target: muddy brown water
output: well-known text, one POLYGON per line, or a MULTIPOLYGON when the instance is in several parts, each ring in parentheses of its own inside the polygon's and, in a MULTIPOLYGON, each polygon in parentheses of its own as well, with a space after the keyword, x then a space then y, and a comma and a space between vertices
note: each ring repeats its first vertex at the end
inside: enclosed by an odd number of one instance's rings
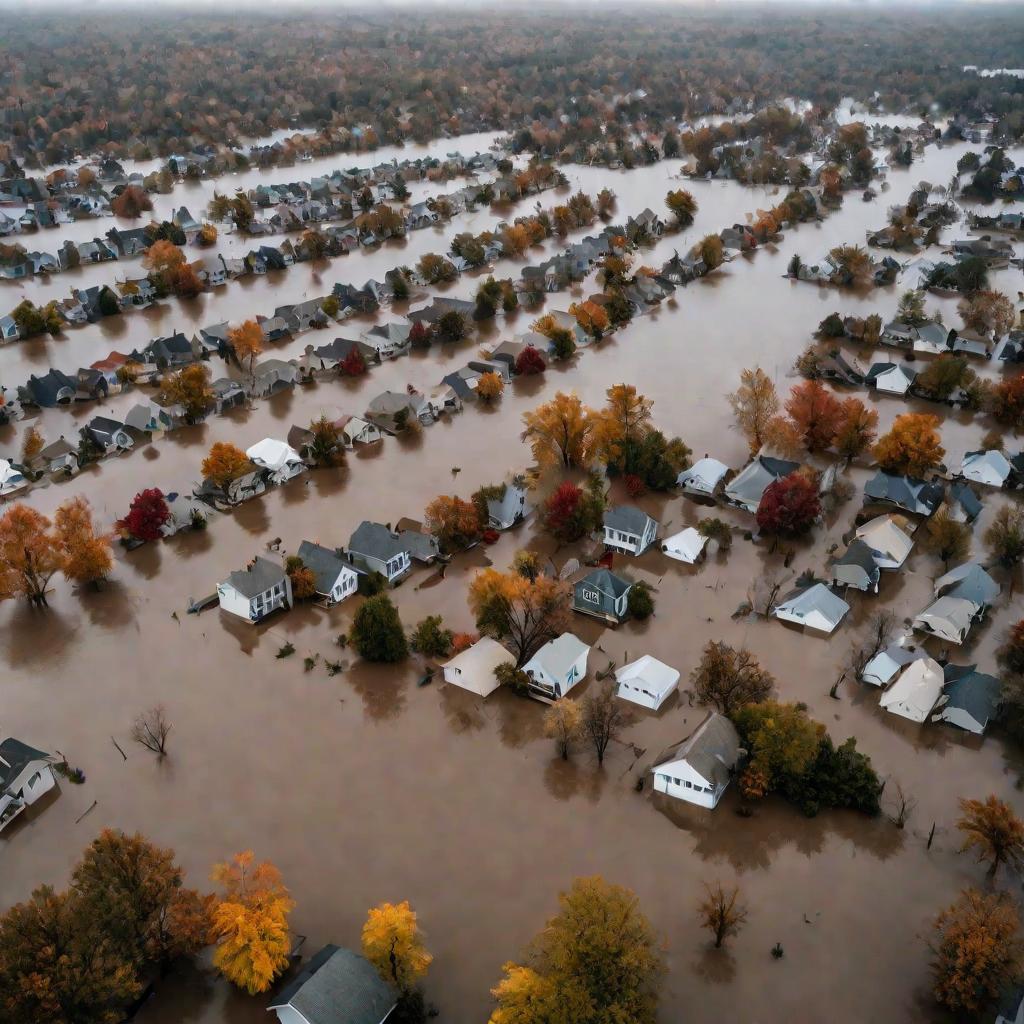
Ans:
MULTIPOLYGON (((519 416, 558 389, 573 388, 595 405, 611 383, 628 380, 653 399, 657 424, 735 467, 746 457, 724 398, 744 366, 760 363, 787 390, 793 360, 828 311, 892 313, 903 283, 859 296, 781 279, 793 251, 813 260, 841 241, 860 241, 921 178, 945 182, 964 147, 933 148, 908 171, 890 171, 891 191, 869 205, 850 194, 840 212, 677 293, 662 309, 538 380, 513 385, 493 410, 470 408, 406 441, 389 440, 351 455, 345 470, 314 472, 232 513, 213 517, 209 530, 121 555, 112 581, 100 592, 76 593, 58 580, 45 613, 9 601, 0 610, 1 730, 80 764, 88 780, 33 809, 0 836, 0 906, 22 899, 39 883, 63 885, 81 848, 104 826, 139 831, 176 850, 192 884, 203 885, 212 863, 249 846, 279 866, 298 903, 291 922, 311 953, 326 941, 356 946, 366 909, 381 900, 411 900, 435 957, 425 988, 446 1021, 483 1022, 503 962, 518 955, 574 877, 595 872, 634 889, 666 946, 662 1021, 932 1021, 926 938, 933 915, 968 884, 982 884, 984 869, 956 853, 956 800, 995 792, 1021 810, 1019 757, 993 735, 980 742, 943 726, 914 726, 877 708, 877 693, 847 681, 829 698, 851 640, 879 605, 911 618, 926 604, 940 564, 919 551, 877 597, 851 596, 852 613, 831 638, 806 635, 775 622, 730 618, 754 580, 785 560, 738 537, 732 552, 692 569, 651 553, 638 560, 616 558, 616 568, 656 586, 658 608, 652 621, 610 629, 578 616, 572 627, 594 647, 590 674, 647 652, 689 674, 707 638, 747 645, 777 677, 782 698, 804 701, 839 741, 852 734, 882 775, 899 782, 919 803, 906 829, 843 812, 807 819, 773 799, 741 819, 734 788, 713 813, 637 792, 633 783, 664 747, 688 734, 704 714, 681 693, 657 714, 640 711, 601 769, 583 747, 565 764, 541 734, 542 706, 500 692, 485 701, 438 683, 420 688, 418 661, 397 668, 360 665, 333 640, 351 622, 355 602, 330 611, 304 607, 254 629, 215 611, 188 617, 183 608, 279 535, 290 551, 304 538, 343 544, 360 520, 417 516, 436 493, 468 493, 528 465, 519 416), (739 883, 751 916, 727 953, 712 952, 694 917, 703 882, 739 883), (161 763, 127 741, 132 717, 160 701, 173 721, 169 757, 161 763), (329 678, 324 662, 341 659, 347 670, 329 678), (290 660, 273 657, 287 640, 297 648, 290 660), (786 950, 780 962, 768 955, 776 941, 786 950)), ((480 338, 379 366, 361 381, 321 383, 163 438, 63 483, 32 491, 29 501, 48 513, 71 494, 86 494, 104 523, 122 514, 141 487, 188 488, 213 440, 250 444, 324 411, 359 412, 383 388, 431 384, 480 348, 480 338)), ((437 612, 455 629, 472 629, 465 587, 480 564, 507 565, 517 547, 535 546, 560 566, 569 556, 527 525, 456 561, 442 581, 420 569, 393 594, 406 625, 437 612)), ((264 1022, 266 999, 241 996, 202 968, 174 974, 140 1016, 144 1024, 264 1022)), ((694 183, 698 222, 682 235, 666 236, 646 259, 653 264, 773 198, 731 183, 694 183)), ((208 299, 196 325, 296 301, 311 285, 304 268, 208 299)), ((628 173, 570 167, 572 182, 593 191, 610 182, 625 213, 660 207, 674 163, 628 173)), ((824 570, 828 551, 849 530, 859 506, 856 498, 830 514, 811 540, 795 546, 789 571, 824 570)), ((1022 610, 1004 591, 989 620, 953 658, 992 671, 998 638, 1022 610)), ((672 532, 708 513, 679 496, 647 496, 640 501, 672 532)), ((951 415, 942 428, 951 466, 979 442, 984 426, 951 415)), ((125 319, 125 334, 95 349, 141 344, 157 332, 144 316, 125 319)), ((341 263, 362 280, 397 262, 384 250, 341 263)), ((48 437, 98 410, 45 412, 48 437)), ((883 396, 876 402, 884 428, 906 403, 883 396)), ((1012 297, 1021 285, 1019 272, 1002 271, 993 280, 1012 297)), ((514 324, 496 323, 494 340, 524 329, 532 317, 521 312, 514 324)), ((975 550, 999 499, 986 495, 986 511, 974 530, 975 550)), ((23 422, 0 434, 5 450, 19 446, 23 422)), ((24 346, 0 352, 5 379, 24 346)), ((930 299, 955 324, 955 302, 930 299)), ((476 283, 465 277, 450 293, 470 296, 476 283)), ((854 467, 849 476, 859 491, 868 471, 854 467)), ((170 303, 167 326, 186 326, 170 303)), ((550 306, 565 309, 572 297, 555 294, 550 306)), ((315 335, 295 340, 293 356, 315 335)))

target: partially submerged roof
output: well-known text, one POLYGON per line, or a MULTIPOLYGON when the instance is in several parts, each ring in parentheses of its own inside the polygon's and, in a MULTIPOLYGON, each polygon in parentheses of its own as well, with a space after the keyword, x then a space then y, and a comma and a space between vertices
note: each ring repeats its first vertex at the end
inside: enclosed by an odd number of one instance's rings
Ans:
POLYGON ((730 720, 717 712, 711 712, 689 737, 664 752, 652 770, 669 773, 671 766, 678 762, 684 762, 694 769, 701 777, 716 785, 723 785, 728 782, 730 770, 734 767, 740 757, 740 736, 730 720))
POLYGON ((944 679, 943 702, 940 713, 935 718, 946 718, 947 711, 960 711, 976 722, 983 731, 997 712, 1000 702, 1001 682, 991 675, 977 672, 975 665, 962 666, 946 665, 944 669, 944 679))
POLYGON ((583 584, 590 586, 616 600, 628 591, 633 584, 605 568, 595 570, 577 582, 576 586, 583 584))
POLYGON ((848 603, 832 592, 825 584, 818 583, 792 595, 775 607, 772 613, 775 617, 826 632, 831 633, 838 625, 850 609, 848 603))
POLYGON ((688 527, 683 530, 665 539, 662 543, 662 551, 668 556, 692 565, 699 558, 708 540, 693 527, 688 527))
POLYGON ((286 576, 281 566, 258 555, 248 569, 231 572, 227 580, 231 586, 245 597, 252 598, 265 592, 285 580, 286 576))
POLYGON ((865 665, 861 673, 861 678, 864 682, 878 686, 888 685, 906 665, 928 655, 921 649, 899 644, 892 644, 874 655, 865 665))
POLYGON ((864 487, 865 496, 877 501, 887 501, 915 514, 928 515, 935 511, 942 499, 943 489, 940 483, 929 483, 919 479, 886 473, 880 470, 864 487))
POLYGON ((501 664, 515 662, 509 652, 499 643, 491 637, 484 636, 470 647, 456 655, 441 667, 446 670, 451 669, 459 670, 450 679, 446 674, 446 681, 477 694, 482 697, 486 697, 500 686, 494 672, 501 664))
POLYGON ((408 544, 401 539, 384 525, 369 521, 363 521, 350 538, 349 547, 351 551, 385 561, 409 550, 408 544))
POLYGON ((316 578, 316 589, 318 594, 329 594, 342 571, 346 568, 351 569, 337 551, 303 539, 296 553, 307 569, 311 570, 316 578))
POLYGON ((725 488, 725 494, 736 504, 750 511, 756 511, 764 492, 772 483, 789 475, 799 468, 799 463, 765 456, 759 456, 746 466, 725 488))
POLYGON ((662 698, 675 688, 680 677, 680 671, 649 655, 644 656, 615 670, 616 681, 620 684, 625 683, 636 686, 638 685, 657 698, 662 698))
POLYGON ((924 722, 940 697, 943 686, 943 671, 940 665, 931 658, 926 657, 915 660, 908 665, 893 684, 880 697, 880 706, 896 714, 917 722, 924 722))
POLYGON ((6 787, 32 762, 41 760, 46 761, 53 760, 52 755, 30 746, 12 737, 9 737, 0 742, 0 788, 6 787))
POLYGON ((712 494, 719 482, 728 474, 728 467, 718 460, 705 456, 688 469, 680 473, 677 478, 677 485, 684 488, 701 493, 712 494))
POLYGON ((546 644, 537 651, 530 660, 529 664, 537 663, 553 678, 563 678, 582 655, 589 654, 590 646, 584 643, 574 633, 566 632, 546 644))
POLYGON ((937 579, 934 584, 934 592, 938 597, 947 596, 968 600, 979 606, 991 605, 1000 592, 1000 586, 978 562, 968 562, 956 567, 937 579))
POLYGON ((903 565, 913 547, 913 538, 902 528, 906 521, 901 517, 883 515, 874 518, 857 529, 854 535, 870 549, 877 565, 881 568, 895 569, 903 565))
POLYGON ((651 520, 650 516, 642 510, 633 505, 619 505, 607 510, 604 514, 603 521, 604 526, 627 533, 642 536, 651 520))

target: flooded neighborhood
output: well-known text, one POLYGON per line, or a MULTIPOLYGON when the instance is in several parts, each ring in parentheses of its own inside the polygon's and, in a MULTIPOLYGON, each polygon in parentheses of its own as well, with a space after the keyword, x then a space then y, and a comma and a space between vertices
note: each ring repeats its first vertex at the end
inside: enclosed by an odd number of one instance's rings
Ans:
POLYGON ((1024 508, 1023 95, 1019 79, 976 73, 1014 58, 957 46, 949 73, 1004 85, 986 118, 964 103, 865 107, 867 92, 826 102, 798 88, 645 120, 643 96, 608 103, 603 142, 578 142, 559 86, 528 117, 473 121, 431 139, 310 155, 297 125, 236 142, 249 167, 227 170, 159 150, 142 159, 100 144, 37 154, 11 111, 0 139, 0 226, 89 195, 103 213, 3 231, 0 312, 64 310, 58 330, 26 331, 23 312, 0 348, 0 517, 21 506, 57 525, 27 540, 13 519, 0 526, 0 740, 6 803, 0 805, 0 911, 25 903, 39 885, 82 893, 81 852, 108 829, 172 850, 186 887, 219 892, 185 954, 150 959, 133 986, 86 998, 115 960, 49 980, 46 948, 13 952, 17 921, 0 928, 0 1021, 261 1022, 273 1010, 284 1024, 427 1019, 457 1022, 1021 1021, 1019 933, 998 932, 1000 966, 947 985, 939 967, 952 939, 935 922, 967 890, 994 918, 1018 905, 1024 861, 1022 712, 1024 508), (649 930, 653 1002, 599 1011, 551 967, 560 894, 593 877, 629 891, 649 930), (221 869, 246 850, 278 872, 292 906, 267 980, 225 965, 227 903, 273 915, 221 869), (708 648, 752 656, 754 696, 712 695, 708 648), (374 956, 373 926, 413 908, 409 976, 374 956), (81 497, 109 571, 71 571, 79 551, 63 525, 81 497), (970 800, 1004 814, 1002 840, 964 851, 970 800), (814 736, 800 772, 768 765, 795 756, 779 732, 789 720, 814 736), (151 223, 189 227, 187 241, 150 237, 131 254, 116 241, 151 223), (859 443, 815 433, 853 399, 859 443), (517 962, 552 986, 515 1000, 517 962), (73 265, 39 273, 39 256, 71 244, 73 265), (137 218, 108 209, 130 188, 148 201, 137 218), (537 417, 564 413, 575 395, 579 422, 540 430, 537 417), (334 1009, 316 1011, 311 1000, 333 970, 334 1009), (200 280, 196 295, 170 281, 183 267, 200 280), (241 196, 249 212, 217 209, 218 198, 241 196), (828 784, 808 773, 835 753, 828 784), (705 906, 732 893, 742 912, 705 906), (96 239, 112 258, 78 257, 96 239), (313 202, 348 213, 318 221, 313 202), (45 976, 32 1000, 15 989, 45 976))

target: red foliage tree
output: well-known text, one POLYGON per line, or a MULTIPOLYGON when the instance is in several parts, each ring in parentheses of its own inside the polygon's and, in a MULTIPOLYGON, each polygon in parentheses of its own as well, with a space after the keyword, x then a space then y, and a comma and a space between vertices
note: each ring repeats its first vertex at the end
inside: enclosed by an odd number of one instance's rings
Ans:
POLYGON ((353 348, 346 358, 340 364, 340 370, 343 375, 356 377, 363 375, 367 369, 365 361, 358 349, 353 348))
POLYGON ((604 503, 600 494, 585 490, 570 482, 564 482, 548 497, 542 508, 542 517, 544 528, 562 542, 572 542, 599 527, 604 503))
POLYGON ((430 330, 424 322, 420 320, 415 320, 409 333, 409 340, 412 347, 429 347, 431 338, 430 330))
POLYGON ((804 474, 797 471, 769 485, 763 493, 756 515, 759 529, 766 533, 784 536, 796 536, 808 531, 821 511, 816 484, 804 474))
POLYGON ((1024 426, 1024 373, 1020 373, 1015 376, 1000 381, 992 386, 987 402, 988 410, 1000 424, 1018 429, 1024 426))
POLYGON ((536 347, 529 345, 522 350, 516 359, 515 366, 516 373, 522 375, 535 375, 543 373, 546 369, 546 362, 543 356, 536 347))
POLYGON ((808 380, 793 387, 784 407, 800 431, 808 451, 817 451, 830 447, 843 419, 842 405, 829 390, 816 380, 808 380))
POLYGON ((170 517, 170 512, 161 489, 153 488, 138 493, 132 501, 128 515, 117 523, 118 528, 124 531, 131 537, 141 541, 153 541, 161 538, 161 527, 170 517))

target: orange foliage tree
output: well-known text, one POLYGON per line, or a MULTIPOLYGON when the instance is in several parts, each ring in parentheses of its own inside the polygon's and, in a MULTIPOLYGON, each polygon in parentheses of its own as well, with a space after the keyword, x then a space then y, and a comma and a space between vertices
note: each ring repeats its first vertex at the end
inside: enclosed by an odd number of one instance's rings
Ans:
POLYGON ((931 414, 907 413, 897 417, 890 432, 879 439, 873 450, 874 456, 884 471, 922 477, 939 464, 946 450, 940 445, 939 418, 931 414))
POLYGON ((34 509, 22 504, 14 504, 0 518, 0 600, 23 595, 34 605, 47 606, 46 591, 51 578, 65 567, 66 561, 64 550, 50 520, 34 509))
POLYGON ((785 405, 787 412, 802 434, 807 451, 814 452, 828 448, 833 442, 843 417, 842 406, 835 396, 817 380, 810 380, 795 384, 785 405))
POLYGON ((488 404, 496 400, 503 393, 505 385, 502 376, 495 372, 486 372, 481 375, 477 382, 476 394, 480 400, 488 404))
POLYGON ((957 822, 957 828, 964 836, 961 852, 976 850, 979 860, 987 860, 989 864, 988 877, 993 878, 1003 862, 1015 868, 1024 864, 1024 822, 1015 815, 1010 805, 999 799, 993 794, 984 800, 960 799, 962 816, 957 822))
POLYGON ((231 442, 216 442, 212 446, 208 455, 202 464, 202 472, 204 477, 209 479, 219 486, 223 486, 239 477, 249 470, 251 464, 246 454, 231 442))
POLYGON ((425 509, 425 519, 428 530, 436 537, 444 548, 449 550, 463 548, 477 538, 481 531, 480 517, 475 503, 453 496, 440 495, 431 501, 425 509))
POLYGON ((228 341, 237 359, 241 365, 247 360, 250 378, 254 378, 254 366, 256 357, 262 353, 264 337, 262 328, 256 320, 250 319, 243 322, 240 326, 229 331, 228 341))
POLYGON ((839 455, 849 461, 860 455, 872 445, 875 439, 878 420, 878 412, 869 408, 859 399, 854 397, 848 397, 841 404, 841 415, 833 442, 835 448, 839 455))
POLYGON ((97 533, 93 521, 91 505, 84 496, 76 496, 59 506, 55 515, 55 531, 65 556, 65 562, 62 570, 66 578, 74 582, 96 585, 109 574, 113 566, 110 535, 97 533))
POLYGON ((523 415, 524 429, 520 438, 530 444, 534 460, 542 467, 557 465, 567 468, 583 466, 590 457, 594 432, 594 413, 573 393, 557 392, 552 400, 523 415))

